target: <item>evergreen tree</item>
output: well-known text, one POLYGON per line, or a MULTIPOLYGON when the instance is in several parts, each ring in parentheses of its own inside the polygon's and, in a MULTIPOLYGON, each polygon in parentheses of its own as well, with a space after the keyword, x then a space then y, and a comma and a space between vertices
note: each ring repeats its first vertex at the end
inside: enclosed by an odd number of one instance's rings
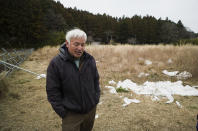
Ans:
POLYGON ((0 47, 8 47, 8 45, 12 47, 40 47, 47 44, 53 45, 57 44, 61 44, 64 40, 64 36, 66 31, 72 28, 77 27, 81 28, 86 32, 88 36, 90 41, 99 41, 103 43, 109 43, 112 39, 116 42, 120 43, 143 44, 162 43, 169 43, 177 41, 180 39, 196 38, 196 34, 193 32, 186 29, 181 20, 176 23, 168 19, 168 16, 165 20, 159 19, 158 20, 154 17, 148 15, 143 17, 136 15, 130 18, 124 16, 120 18, 121 17, 113 17, 106 14, 97 14, 95 15, 89 12, 80 10, 76 8, 65 8, 60 2, 56 2, 52 0, 0 0, 0 6, 1 10, 0 15, 0 24, 1 28, 0 33, 0 47))

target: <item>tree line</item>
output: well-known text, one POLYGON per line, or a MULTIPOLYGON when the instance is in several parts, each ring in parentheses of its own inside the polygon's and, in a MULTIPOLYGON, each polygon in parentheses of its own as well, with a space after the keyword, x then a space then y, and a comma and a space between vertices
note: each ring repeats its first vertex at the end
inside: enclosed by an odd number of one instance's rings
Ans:
POLYGON ((66 31, 72 28, 77 27, 81 28, 87 33, 88 37, 88 42, 96 41, 107 44, 112 42, 124 44, 126 43, 131 44, 153 44, 177 42, 178 40, 185 39, 189 39, 197 37, 198 35, 192 31, 187 30, 186 28, 180 20, 176 23, 168 19, 168 17, 164 20, 160 19, 162 18, 157 19, 151 15, 143 16, 135 15, 131 18, 123 16, 124 17, 113 17, 106 14, 93 14, 87 11, 79 10, 76 8, 65 8, 60 2, 56 2, 52 0, 0 0, 0 6, 1 10, 0 15, 0 28, 1 26, 0 35, 0 47, 20 47, 27 48, 32 47, 36 48, 41 47, 45 45, 55 45, 60 44, 65 41, 65 35, 66 31))

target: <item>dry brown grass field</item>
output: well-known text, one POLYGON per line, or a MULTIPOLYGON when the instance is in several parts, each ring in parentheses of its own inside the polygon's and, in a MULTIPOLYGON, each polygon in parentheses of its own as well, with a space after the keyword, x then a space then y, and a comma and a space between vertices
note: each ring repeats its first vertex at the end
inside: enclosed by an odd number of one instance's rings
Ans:
MULTIPOLYGON (((103 102, 98 105, 97 112, 99 117, 96 119, 93 131, 196 131, 196 115, 198 112, 198 97, 194 96, 180 96, 174 95, 175 100, 178 100, 184 107, 180 108, 174 103, 166 104, 166 99, 158 101, 152 101, 150 96, 138 95, 132 92, 114 94, 110 94, 108 89, 104 86, 109 85, 108 81, 113 80, 117 82, 129 79, 136 83, 141 84, 147 81, 177 81, 177 78, 166 76, 161 71, 165 69, 171 71, 187 71, 192 73, 192 77, 186 80, 183 80, 184 85, 198 85, 198 46, 186 45, 187 46, 155 45, 134 46, 128 45, 118 45, 114 46, 110 45, 100 45, 96 46, 87 46, 85 50, 95 57, 100 76, 100 85, 102 92, 100 101, 103 102), (134 98, 139 99, 142 103, 132 103, 125 107, 122 106, 123 102, 123 98, 120 98, 121 95, 134 99, 134 98), (150 75, 146 77, 137 77, 140 72, 150 73, 150 75), (152 61, 152 65, 145 65, 144 60, 148 60, 152 61), (173 63, 167 63, 168 59, 172 59, 173 63)), ((1 94, 0 103, 0 131, 61 131, 61 120, 52 109, 47 100, 45 88, 45 79, 38 79, 33 75, 20 70, 14 72, 11 76, 3 81, 7 84, 3 84, 5 89, 6 94, 1 94)), ((50 61, 58 52, 58 47, 51 47, 47 46, 34 52, 21 66, 22 67, 41 74, 46 73, 46 69, 50 61)))

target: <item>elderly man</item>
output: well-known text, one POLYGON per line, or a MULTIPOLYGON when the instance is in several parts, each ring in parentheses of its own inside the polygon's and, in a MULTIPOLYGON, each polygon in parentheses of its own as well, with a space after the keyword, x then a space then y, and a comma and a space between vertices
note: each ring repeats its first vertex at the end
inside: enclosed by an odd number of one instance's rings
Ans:
POLYGON ((87 36, 85 32, 79 29, 74 29, 67 32, 66 37, 66 42, 62 45, 60 49, 59 48, 60 53, 52 59, 48 67, 47 72, 46 89, 48 100, 51 104, 56 113, 62 118, 62 131, 91 131, 94 123, 96 110, 96 105, 98 104, 100 96, 99 76, 96 65, 95 59, 91 55, 84 51, 85 47, 85 43, 87 39, 87 36))

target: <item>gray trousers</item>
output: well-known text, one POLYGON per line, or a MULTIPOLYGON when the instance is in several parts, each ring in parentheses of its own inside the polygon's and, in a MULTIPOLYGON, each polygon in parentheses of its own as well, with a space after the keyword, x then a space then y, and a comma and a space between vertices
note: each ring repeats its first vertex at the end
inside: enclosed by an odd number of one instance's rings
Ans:
POLYGON ((62 119, 62 131, 91 131, 93 127, 95 118, 96 108, 95 106, 91 111, 86 114, 79 114, 72 112, 68 112, 65 118, 62 119))

